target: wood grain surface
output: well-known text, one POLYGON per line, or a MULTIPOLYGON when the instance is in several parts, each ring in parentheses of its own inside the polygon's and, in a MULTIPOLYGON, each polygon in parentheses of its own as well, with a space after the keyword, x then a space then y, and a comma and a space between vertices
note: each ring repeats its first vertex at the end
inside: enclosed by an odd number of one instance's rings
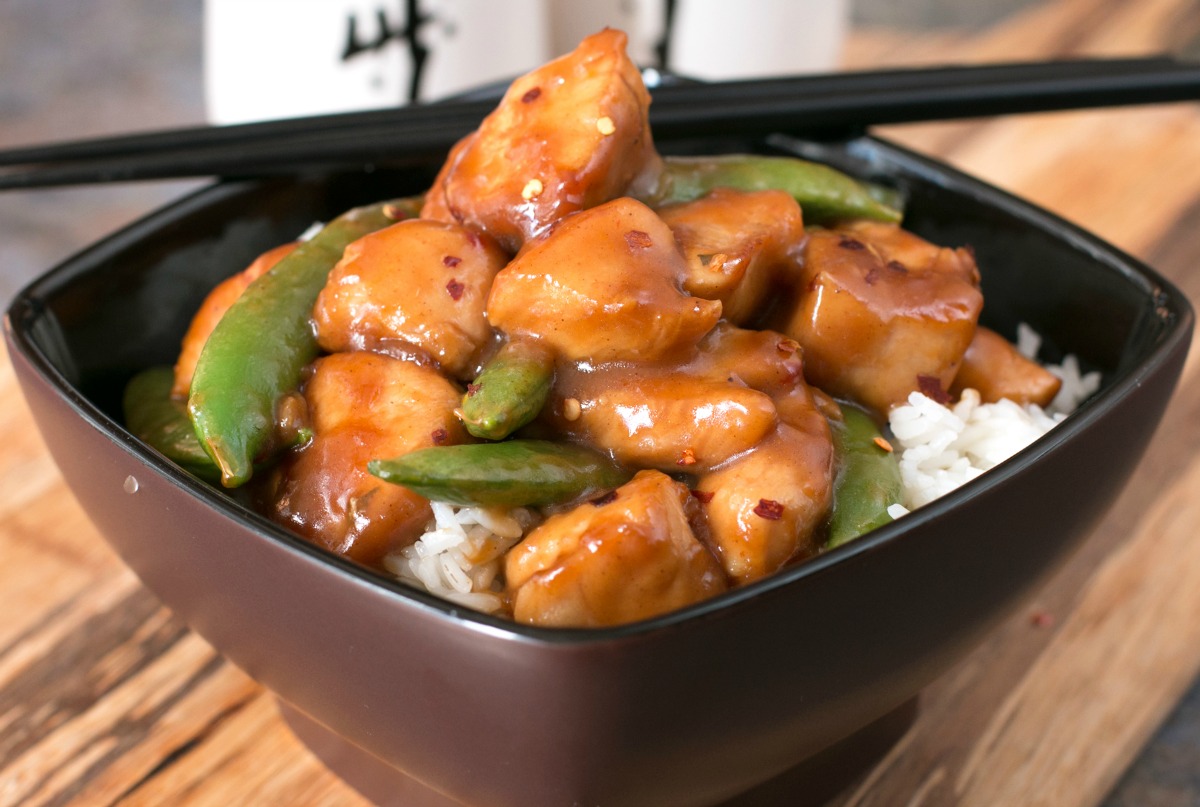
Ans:
MULTIPOLYGON (((319 764, 284 727, 271 696, 163 609, 109 550, 70 496, 33 427, 7 361, 0 361, 0 765, 0 805, 358 805, 366 803, 319 764)), ((833 802, 838 805, 1044 805, 1089 807, 1101 801, 1200 670, 1200 382, 1194 350, 1176 396, 1138 473, 1082 549, 1029 606, 922 696, 918 722, 874 769, 833 802)), ((932 155, 1045 206, 1143 259, 1200 301, 1200 105, 1075 112, 887 128, 878 133, 932 155)), ((848 67, 1179 51, 1200 36, 1200 7, 1191 0, 1063 0, 1033 4, 982 32, 925 34, 855 28, 846 49, 848 67)))

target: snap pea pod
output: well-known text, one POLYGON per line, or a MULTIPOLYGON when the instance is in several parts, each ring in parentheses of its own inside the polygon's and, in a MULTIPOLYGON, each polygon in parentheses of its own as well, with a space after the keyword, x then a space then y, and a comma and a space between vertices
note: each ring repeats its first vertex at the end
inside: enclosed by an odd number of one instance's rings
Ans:
POLYGON ((203 348, 193 378, 188 410, 198 438, 220 470, 222 485, 235 488, 249 480, 255 460, 272 450, 275 405, 280 397, 298 386, 303 368, 317 356, 317 346, 310 319, 315 301, 346 246, 358 238, 407 217, 414 208, 413 199, 401 199, 353 209, 335 219, 250 285, 219 321, 203 348))
POLYGON ((552 353, 538 344, 523 340, 514 340, 506 343, 486 365, 474 382, 469 385, 461 408, 462 420, 468 432, 474 436, 490 440, 502 440, 534 419, 542 409, 552 386, 554 375, 554 362, 552 353))
POLYGON ((721 186, 745 191, 780 190, 787 192, 799 202, 806 221, 816 223, 849 218, 863 218, 899 223, 902 213, 899 195, 890 189, 857 180, 827 165, 790 157, 743 154, 693 157, 666 157, 656 191, 645 201, 653 205, 694 200, 721 186))
POLYGON ((861 409, 843 405, 844 422, 831 424, 840 470, 835 487, 833 512, 825 549, 832 549, 892 521, 887 507, 902 500, 902 485, 898 462, 895 454, 877 443, 881 435, 873 419, 861 409))
POLYGON ((201 445, 195 433, 184 403, 170 395, 174 379, 173 367, 150 367, 134 376, 126 386, 123 397, 123 411, 126 428, 135 436, 187 471, 206 481, 215 482, 220 479, 220 471, 201 445))
POLYGON ((578 445, 519 439, 504 442, 456 445, 422 449, 394 459, 376 459, 368 463, 369 472, 386 481, 404 486, 431 500, 463 505, 541 506, 566 502, 615 488, 627 481, 631 476, 601 453, 578 445))

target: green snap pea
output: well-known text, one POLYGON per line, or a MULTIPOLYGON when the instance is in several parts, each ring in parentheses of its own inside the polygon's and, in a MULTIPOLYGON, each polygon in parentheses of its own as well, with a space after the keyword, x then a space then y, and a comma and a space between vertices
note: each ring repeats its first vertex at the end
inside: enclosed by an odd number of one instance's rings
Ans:
POLYGON ((223 316, 207 340, 196 367, 188 403, 190 416, 199 440, 219 468, 222 484, 231 488, 246 483, 252 474, 255 461, 273 450, 274 410, 279 397, 298 387, 303 368, 317 356, 317 346, 311 323, 312 308, 332 269, 350 242, 409 216, 415 201, 402 199, 351 210, 326 225, 249 286, 223 316))
POLYGON ((490 440, 502 440, 534 419, 542 409, 552 386, 554 374, 553 355, 542 346, 526 341, 518 340, 506 343, 486 365, 480 374, 469 387, 461 408, 463 422, 468 432, 474 436, 490 440))
POLYGON ((135 436, 187 471, 206 481, 215 482, 220 479, 220 471, 201 445, 195 433, 184 402, 170 395, 175 373, 171 367, 151 367, 135 375, 126 386, 123 397, 123 410, 126 428, 135 436))
POLYGON ((831 424, 840 470, 835 486, 833 511, 825 549, 833 549, 893 520, 886 510, 890 505, 902 502, 902 485, 898 462, 894 453, 879 445, 875 440, 882 436, 871 416, 859 409, 843 405, 844 422, 831 424))
POLYGON ((455 445, 422 449, 394 459, 376 459, 368 463, 369 472, 386 481, 404 486, 431 500, 461 505, 542 506, 567 502, 618 487, 630 478, 629 474, 599 452, 578 445, 519 439, 505 442, 455 445))
POLYGON ((752 155, 746 154, 696 157, 668 157, 656 191, 647 201, 653 205, 694 200, 721 186, 745 191, 782 190, 793 196, 800 205, 806 221, 816 223, 849 218, 864 218, 897 223, 902 217, 899 195, 889 189, 859 181, 829 166, 791 157, 752 155))

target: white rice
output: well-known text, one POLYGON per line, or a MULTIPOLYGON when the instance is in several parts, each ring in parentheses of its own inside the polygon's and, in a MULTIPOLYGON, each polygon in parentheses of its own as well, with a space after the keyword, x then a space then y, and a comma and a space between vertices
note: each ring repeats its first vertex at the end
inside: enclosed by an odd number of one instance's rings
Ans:
MULTIPOLYGON (((906 404, 892 409, 889 422, 897 452, 906 501, 888 509, 895 519, 950 492, 1013 455, 1053 428, 1100 386, 1100 373, 1082 374, 1076 357, 1067 356, 1061 365, 1044 365, 1063 381, 1061 391, 1046 410, 1034 405, 1021 406, 1008 399, 985 405, 975 390, 965 390, 959 401, 946 407, 915 391, 906 404)), ((401 580, 463 606, 492 614, 505 606, 500 574, 504 555, 538 519, 534 511, 455 506, 433 502, 433 515, 422 537, 412 545, 385 558, 386 567, 401 580)), ((1042 339, 1024 323, 1018 328, 1017 347, 1025 356, 1036 360, 1042 339)))
MULTIPOLYGON (((1010 457, 1050 430, 1100 387, 1100 373, 1082 374, 1075 356, 1067 356, 1060 365, 1045 365, 1047 369, 1062 380, 1061 390, 1046 410, 1032 404, 1021 406, 1007 399, 985 405, 976 390, 965 390, 957 403, 942 405, 917 391, 911 394, 906 404, 893 409, 889 416, 889 425, 896 443, 905 499, 903 506, 893 506, 888 512, 895 518, 946 494, 1010 457)), ((1017 347, 1024 356, 1036 360, 1042 340, 1027 324, 1018 326, 1017 347)))
POLYGON ((531 511, 520 508, 512 510, 477 507, 460 507, 432 501, 433 516, 421 538, 412 545, 385 557, 384 565, 401 580, 458 604, 488 613, 499 611, 504 605, 503 590, 498 579, 504 553, 517 543, 536 518, 531 511))

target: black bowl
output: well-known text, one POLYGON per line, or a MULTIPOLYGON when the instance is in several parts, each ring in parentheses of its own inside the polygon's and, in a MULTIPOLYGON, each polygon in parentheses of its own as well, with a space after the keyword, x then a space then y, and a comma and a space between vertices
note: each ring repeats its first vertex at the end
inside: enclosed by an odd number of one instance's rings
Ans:
POLYGON ((45 275, 14 299, 5 324, 10 353, 31 409, 64 477, 99 529, 150 589, 226 656, 279 696, 297 733, 363 790, 404 805, 705 805, 743 793, 892 715, 902 715, 919 691, 966 654, 1038 587, 1087 535, 1135 468, 1180 374, 1194 320, 1183 295, 1151 270, 1080 230, 1038 209, 930 160, 868 137, 823 144, 778 139, 660 143, 668 151, 781 150, 814 155, 900 189, 908 199, 907 226, 937 243, 973 246, 984 276, 985 324, 1011 337, 1019 321, 1029 322, 1058 352, 1074 354, 1103 375, 1103 388, 1061 426, 994 470, 946 497, 853 543, 718 598, 646 622, 598 631, 538 629, 467 611, 317 549, 173 466, 121 428, 119 392, 135 370, 172 360, 187 320, 207 289, 260 252, 353 205, 424 189, 435 169, 215 185, 124 230, 45 275))

